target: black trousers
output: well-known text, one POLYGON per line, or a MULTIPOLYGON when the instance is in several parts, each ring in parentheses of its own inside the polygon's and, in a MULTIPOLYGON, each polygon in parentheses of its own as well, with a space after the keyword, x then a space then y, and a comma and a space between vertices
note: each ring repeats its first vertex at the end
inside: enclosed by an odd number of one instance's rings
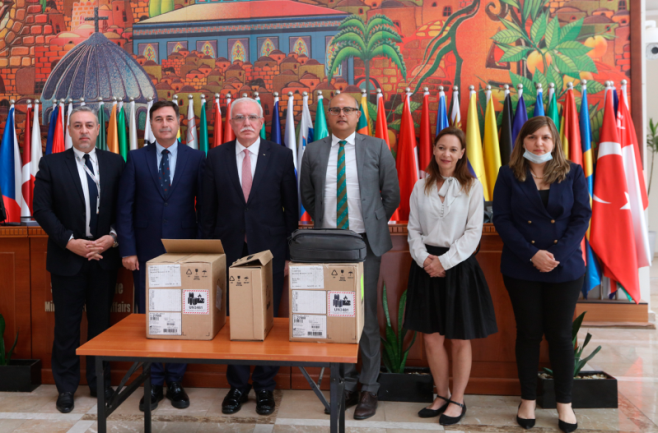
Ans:
POLYGON ((555 393, 557 403, 571 403, 572 399, 571 393, 573 382, 574 358, 574 349, 572 341, 572 322, 576 304, 584 281, 584 276, 572 281, 560 283, 547 283, 514 279, 503 275, 504 282, 512 303, 517 325, 516 356, 519 380, 521 384, 522 398, 528 400, 536 400, 537 375, 539 366, 540 344, 544 334, 549 344, 549 357, 554 376, 555 393))
MULTIPOLYGON (((97 261, 87 261, 78 275, 74 276, 62 276, 51 274, 52 292, 55 309, 55 335, 52 352, 52 370, 58 392, 75 392, 80 382, 80 360, 75 351, 80 345, 80 328, 83 311, 85 305, 88 324, 87 340, 90 340, 110 327, 110 311, 114 295, 117 278, 117 270, 107 271, 102 269, 97 261)), ((86 376, 90 389, 96 390, 96 378, 95 357, 86 356, 86 376)), ((110 385, 110 369, 109 364, 104 364, 105 382, 106 387, 110 385)))
MULTIPOLYGON (((274 391, 276 384, 275 379, 280 367, 278 366, 259 365, 254 367, 252 374, 248 365, 228 365, 226 374, 227 380, 231 387, 239 389, 245 393, 250 387, 249 383, 250 373, 253 386, 256 391, 263 391, 261 390, 274 391)), ((276 269, 273 275, 273 304, 274 317, 278 317, 278 312, 282 296, 284 275, 282 270, 278 273, 276 269)), ((243 247, 243 252, 242 257, 249 255, 247 244, 245 243, 243 247)), ((227 314, 229 311, 229 305, 227 296, 227 314)))

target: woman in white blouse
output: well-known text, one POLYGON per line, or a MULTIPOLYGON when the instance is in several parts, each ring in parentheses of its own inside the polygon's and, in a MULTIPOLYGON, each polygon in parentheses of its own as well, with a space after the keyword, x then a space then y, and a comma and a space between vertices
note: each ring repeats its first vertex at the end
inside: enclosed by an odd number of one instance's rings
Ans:
POLYGON ((472 361, 471 339, 485 337, 497 331, 494 311, 487 283, 474 255, 481 239, 484 206, 482 185, 469 171, 465 154, 465 136, 459 128, 450 127, 440 131, 433 148, 434 157, 427 168, 427 177, 416 183, 410 198, 410 214, 408 224, 408 241, 413 262, 410 270, 404 328, 423 333, 428 361, 436 387, 438 397, 431 406, 419 411, 419 417, 432 417, 440 415, 439 424, 450 425, 458 423, 465 414, 464 393, 469 379, 472 361), (449 387, 449 360, 444 344, 446 338, 452 340, 453 389, 451 394, 449 387))

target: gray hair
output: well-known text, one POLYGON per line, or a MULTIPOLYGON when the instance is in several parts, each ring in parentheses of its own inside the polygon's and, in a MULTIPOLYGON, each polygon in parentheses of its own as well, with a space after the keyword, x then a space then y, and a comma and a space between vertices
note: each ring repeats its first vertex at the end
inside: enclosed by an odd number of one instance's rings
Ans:
POLYGON ((230 118, 232 117, 232 113, 233 109, 236 105, 245 103, 249 102, 253 103, 258 107, 259 111, 259 117, 263 119, 263 110, 261 105, 254 99, 247 97, 242 97, 232 101, 230 108, 229 117, 230 118))
POLYGON ((68 125, 71 126, 71 119, 73 115, 74 114, 78 112, 88 112, 94 115, 95 120, 97 125, 99 122, 96 112, 91 108, 90 107, 85 105, 86 106, 79 106, 73 109, 68 119, 68 125))

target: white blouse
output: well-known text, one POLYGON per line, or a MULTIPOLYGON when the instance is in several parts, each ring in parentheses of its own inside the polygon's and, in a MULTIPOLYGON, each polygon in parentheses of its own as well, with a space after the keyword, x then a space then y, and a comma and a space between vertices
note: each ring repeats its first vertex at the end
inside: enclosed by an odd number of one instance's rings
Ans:
POLYGON ((451 177, 445 179, 441 189, 437 190, 436 184, 432 187, 430 195, 425 194, 425 179, 418 180, 415 185, 410 198, 410 212, 408 224, 408 240, 411 256, 421 268, 429 254, 425 244, 449 249, 449 251, 438 257, 445 271, 464 261, 474 253, 481 239, 483 224, 484 204, 482 184, 476 179, 473 184, 469 193, 463 192, 459 181, 455 178, 451 177), (444 197, 443 203, 439 196, 444 197))

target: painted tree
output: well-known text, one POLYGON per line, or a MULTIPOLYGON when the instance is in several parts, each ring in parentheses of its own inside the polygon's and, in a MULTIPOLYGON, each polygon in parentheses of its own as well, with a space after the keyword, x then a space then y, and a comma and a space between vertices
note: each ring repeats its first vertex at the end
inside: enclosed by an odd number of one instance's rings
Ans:
POLYGON ((334 53, 330 60, 328 78, 330 80, 343 61, 351 57, 361 58, 365 65, 365 76, 366 90, 370 90, 370 61, 377 57, 387 57, 395 64, 406 79, 406 67, 401 53, 396 43, 401 42, 401 38, 397 31, 394 23, 386 16, 378 14, 371 17, 366 23, 357 15, 348 16, 339 26, 339 30, 332 43, 335 47, 334 53))
POLYGON ((149 0, 149 16, 154 17, 174 10, 174 0, 149 0))

